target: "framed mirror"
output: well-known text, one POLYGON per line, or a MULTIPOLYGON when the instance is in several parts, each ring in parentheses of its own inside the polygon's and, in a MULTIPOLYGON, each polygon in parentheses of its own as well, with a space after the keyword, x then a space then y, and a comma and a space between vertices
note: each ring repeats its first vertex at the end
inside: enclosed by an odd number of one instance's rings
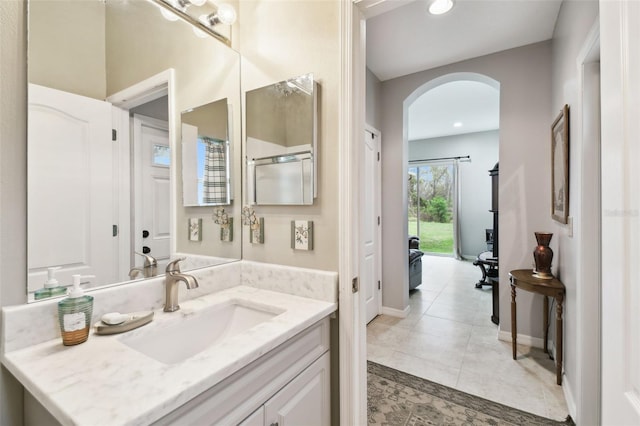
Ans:
POLYGON ((246 92, 246 130, 247 198, 249 204, 264 205, 311 205, 317 194, 317 164, 317 85, 311 73, 303 75, 250 91, 246 92))
POLYGON ((231 151, 228 136, 229 119, 227 99, 223 99, 182 112, 181 118, 181 126, 183 206, 220 206, 229 205, 231 201, 231 182, 230 175, 232 174, 230 158, 231 151))
POLYGON ((47 0, 29 0, 28 69, 29 91, 28 141, 28 289, 30 296, 47 282, 50 269, 61 287, 71 285, 73 273, 85 276, 82 286, 89 289, 153 275, 146 265, 147 256, 152 256, 159 262, 153 273, 164 274, 164 264, 173 256, 188 255, 183 270, 237 260, 241 257, 241 239, 220 241, 220 228, 214 221, 212 207, 183 207, 181 127, 181 112, 223 98, 228 107, 227 150, 229 191, 226 212, 230 217, 240 217, 240 209, 233 206, 233 199, 240 200, 240 170, 241 162, 240 149, 232 149, 240 133, 240 55, 231 48, 210 36, 201 38, 189 24, 181 20, 171 22, 163 18, 159 7, 150 1, 107 0, 103 1, 47 0), (202 219, 201 240, 189 239, 188 225, 192 219, 202 219))

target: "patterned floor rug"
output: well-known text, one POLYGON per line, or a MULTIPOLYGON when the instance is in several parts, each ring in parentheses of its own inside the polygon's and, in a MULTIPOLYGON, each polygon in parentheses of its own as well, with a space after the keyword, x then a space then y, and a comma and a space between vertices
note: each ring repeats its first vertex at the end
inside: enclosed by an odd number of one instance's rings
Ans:
POLYGON ((373 362, 368 361, 368 425, 411 426, 434 425, 539 425, 575 425, 569 417, 563 422, 558 422, 471 395, 373 362))

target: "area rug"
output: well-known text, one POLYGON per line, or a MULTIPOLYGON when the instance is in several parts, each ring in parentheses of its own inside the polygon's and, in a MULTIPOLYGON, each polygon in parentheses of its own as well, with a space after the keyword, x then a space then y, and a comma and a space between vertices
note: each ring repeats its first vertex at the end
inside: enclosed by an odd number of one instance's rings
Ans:
POLYGON ((554 421, 478 397, 372 362, 368 360, 368 424, 394 426, 448 425, 575 425, 569 416, 565 422, 554 421))

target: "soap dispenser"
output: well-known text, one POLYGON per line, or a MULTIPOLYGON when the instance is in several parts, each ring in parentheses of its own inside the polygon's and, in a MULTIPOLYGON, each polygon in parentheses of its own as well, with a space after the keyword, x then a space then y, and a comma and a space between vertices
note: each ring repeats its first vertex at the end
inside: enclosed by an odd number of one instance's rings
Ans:
POLYGON ((80 285, 82 279, 91 277, 93 276, 72 275, 73 281, 73 286, 68 293, 68 297, 62 300, 58 304, 58 313, 59 321, 63 343, 66 346, 76 345, 84 342, 88 339, 91 323, 94 297, 86 295, 80 285))
POLYGON ((39 289, 35 291, 34 296, 35 300, 38 300, 50 297, 65 295, 67 291, 66 287, 60 286, 58 281, 55 277, 55 271, 56 271, 62 268, 58 266, 59 267, 51 267, 47 268, 47 279, 44 284, 44 288, 39 289))

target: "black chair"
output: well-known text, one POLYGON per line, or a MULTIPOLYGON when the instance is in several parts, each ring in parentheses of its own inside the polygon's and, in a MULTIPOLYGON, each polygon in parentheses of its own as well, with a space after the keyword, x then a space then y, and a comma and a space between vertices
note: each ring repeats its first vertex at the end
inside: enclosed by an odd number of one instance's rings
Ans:
POLYGON ((419 250, 419 246, 420 242, 419 237, 415 236, 409 236, 409 290, 413 290, 422 283, 422 261, 421 259, 424 254, 423 252, 419 250))

